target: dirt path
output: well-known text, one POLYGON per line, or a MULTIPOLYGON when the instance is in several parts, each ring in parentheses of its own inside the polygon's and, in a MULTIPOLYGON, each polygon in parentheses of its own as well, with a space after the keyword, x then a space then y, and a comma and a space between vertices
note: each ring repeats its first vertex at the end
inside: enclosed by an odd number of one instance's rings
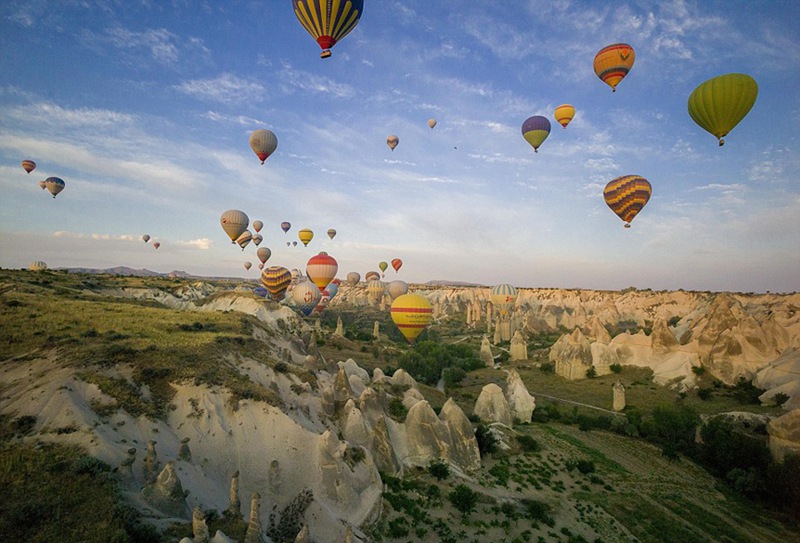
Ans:
POLYGON ((542 397, 561 402, 568 403, 580 406, 614 415, 620 416, 624 416, 624 414, 610 410, 583 403, 556 397, 548 395, 541 393, 531 391, 530 394, 534 396, 534 398, 538 397, 542 397))

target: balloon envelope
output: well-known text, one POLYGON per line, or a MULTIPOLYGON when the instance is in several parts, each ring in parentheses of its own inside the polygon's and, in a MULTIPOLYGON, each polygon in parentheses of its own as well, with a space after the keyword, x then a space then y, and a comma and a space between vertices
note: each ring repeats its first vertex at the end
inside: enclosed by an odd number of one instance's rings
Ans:
POLYGON ((379 302, 383 296, 386 287, 385 283, 378 279, 373 279, 368 282, 367 289, 368 298, 374 302, 379 302))
POLYGON ((259 220, 255 220, 252 224, 254 231, 258 233, 262 229, 263 225, 263 222, 259 220))
POLYGON ((291 296, 298 309, 307 317, 312 312, 319 302, 321 298, 321 291, 313 283, 305 282, 294 286, 291 296))
POLYGON ((358 23, 362 13, 364 0, 333 1, 329 0, 292 0, 295 15, 301 24, 306 30, 317 42, 322 49, 320 58, 327 58, 331 56, 331 48, 353 30, 358 23))
POLYGON ((649 182, 643 177, 636 175, 625 175, 614 179, 607 184, 603 193, 605 201, 609 208, 626 223, 625 227, 630 227, 630 223, 646 204, 651 196, 652 188, 649 182))
POLYGON ((305 228, 298 231, 298 237, 305 247, 313 239, 314 235, 313 231, 309 229, 305 228))
POLYGON ((350 286, 355 286, 360 280, 360 274, 356 272, 349 272, 346 277, 346 281, 349 287, 350 286))
POLYGON ((262 271, 261 278, 262 284, 266 287, 274 301, 279 301, 283 299, 285 292, 291 281, 291 273, 287 268, 279 266, 271 266, 262 271))
POLYGON ((46 187, 53 196, 54 199, 65 187, 65 182, 61 178, 55 177, 48 177, 45 181, 46 187))
POLYGON ((39 183, 40 188, 44 190, 45 189, 47 188, 46 181, 44 180, 40 180, 39 183))
POLYGON ((336 230, 331 228, 332 229, 328 229, 327 234, 331 240, 332 239, 336 236, 337 233, 336 230))
POLYGON ((248 261, 245 261, 243 265, 246 270, 250 270, 252 263, 248 261))
POLYGON ((537 153, 540 145, 546 140, 549 135, 551 127, 549 120, 543 116, 532 116, 525 120, 521 128, 522 135, 525 139, 534 149, 537 153))
POLYGON ((493 287, 492 289, 490 298, 494 306, 500 310, 501 315, 505 315, 514 304, 517 298, 517 292, 516 288, 509 284, 503 284, 493 287))
POLYGON ((428 126, 432 129, 436 126, 437 122, 435 119, 432 118, 428 120, 428 126))
POLYGON ((391 264, 396 273, 401 268, 403 264, 402 259, 396 258, 391 261, 391 264))
POLYGON ((325 290, 329 293, 331 299, 335 297, 338 292, 339 287, 338 286, 334 281, 331 281, 327 286, 325 290))
POLYGON ((284 232, 286 233, 291 227, 291 223, 285 221, 281 223, 281 227, 284 232))
POLYGON ((366 273, 365 278, 365 282, 369 282, 373 280, 380 279, 380 273, 375 271, 371 271, 366 273))
POLYGON ((30 160, 22 160, 21 164, 23 168, 29 175, 36 168, 36 164, 34 161, 30 160))
POLYGON ((220 222, 223 229, 230 238, 232 243, 236 243, 236 239, 246 230, 249 224, 249 218, 245 213, 239 210, 227 210, 221 215, 220 222))
POLYGON ((413 343, 418 336, 428 325, 432 319, 432 308, 430 302, 422 296, 417 294, 403 294, 395 299, 391 306, 391 316, 393 321, 409 343, 413 343))
POLYGON ((335 276, 338 270, 338 263, 334 258, 323 252, 322 252, 308 259, 306 269, 306 273, 313 283, 316 284, 320 291, 324 290, 335 276))
POLYGON ((399 143, 399 137, 395 135, 391 135, 387 138, 386 142, 389 147, 392 151, 396 148, 399 143))
POLYGON ((594 70, 596 74, 601 80, 612 88, 612 92, 615 92, 617 84, 628 74, 634 63, 635 59, 635 53, 633 49, 630 45, 623 43, 617 43, 605 47, 596 54, 594 61, 594 70))
POLYGON ((144 234, 142 237, 142 239, 145 243, 150 242, 148 241, 152 238, 147 234, 144 234))
POLYGON ((264 129, 260 129, 252 132, 249 140, 250 146, 253 151, 258 157, 263 165, 266 159, 276 150, 278 142, 276 136, 272 131, 264 129))
POLYGON ((252 238, 252 234, 249 230, 245 230, 236 240, 236 243, 244 250, 247 245, 251 242, 252 238))
POLYGON ((262 264, 266 263, 266 261, 270 258, 271 254, 271 250, 269 248, 265 247, 263 248, 259 248, 257 251, 257 256, 262 264))
POLYGON ((700 85, 691 93, 687 104, 689 115, 698 125, 716 137, 720 146, 724 145, 724 138, 748 113, 755 103, 758 93, 758 86, 755 80, 747 74, 731 73, 710 79, 700 85))
POLYGON ((160 242, 156 242, 158 241, 154 242, 153 247, 156 249, 158 249, 160 246, 161 245, 160 242))
POLYGON ((574 117, 575 113, 575 109, 572 105, 568 104, 564 104, 557 107, 554 112, 554 116, 557 122, 562 125, 565 129, 574 117))
POLYGON ((263 236, 259 235, 261 234, 255 234, 257 235, 253 235, 252 240, 252 241, 257 247, 263 240, 263 236))
POLYGON ((393 301, 398 297, 408 292, 408 285, 405 281, 399 280, 395 280, 388 283, 387 291, 393 301))
POLYGON ((384 272, 385 272, 388 267, 388 263, 384 261, 381 261, 378 266, 381 271, 384 272))

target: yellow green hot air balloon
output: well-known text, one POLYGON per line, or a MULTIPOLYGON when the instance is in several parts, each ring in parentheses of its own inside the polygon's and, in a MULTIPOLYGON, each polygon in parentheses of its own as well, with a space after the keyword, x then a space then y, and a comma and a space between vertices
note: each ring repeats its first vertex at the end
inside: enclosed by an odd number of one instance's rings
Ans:
POLYGON ((652 188, 647 179, 637 175, 625 175, 614 179, 607 184, 603 194, 606 203, 615 214, 626 223, 624 228, 630 228, 630 223, 647 203, 652 193, 652 188))
POLYGON ((712 78, 698 86, 691 94, 688 100, 688 112, 692 119, 701 127, 719 139, 719 146, 724 145, 724 137, 746 116, 755 103, 758 93, 758 86, 755 80, 747 74, 731 73, 712 78))
POLYGON ((425 329, 432 319, 432 307, 429 301, 421 295, 415 294, 404 294, 397 297, 393 302, 391 306, 391 316, 393 321, 409 343, 413 343, 420 333, 425 329))

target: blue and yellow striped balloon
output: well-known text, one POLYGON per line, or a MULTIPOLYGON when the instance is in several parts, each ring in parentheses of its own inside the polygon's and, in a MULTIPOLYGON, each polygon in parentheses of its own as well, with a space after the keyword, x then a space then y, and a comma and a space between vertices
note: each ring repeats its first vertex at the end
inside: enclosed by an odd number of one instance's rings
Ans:
POLYGON ((491 300, 495 307, 499 308, 501 315, 505 315, 508 311, 515 303, 518 295, 515 287, 509 284, 501 284, 492 288, 491 295, 491 300))
POLYGON ((320 57, 327 58, 331 56, 331 48, 339 41, 352 31, 358 23, 363 11, 363 0, 292 0, 295 15, 306 30, 318 43, 323 50, 320 57))

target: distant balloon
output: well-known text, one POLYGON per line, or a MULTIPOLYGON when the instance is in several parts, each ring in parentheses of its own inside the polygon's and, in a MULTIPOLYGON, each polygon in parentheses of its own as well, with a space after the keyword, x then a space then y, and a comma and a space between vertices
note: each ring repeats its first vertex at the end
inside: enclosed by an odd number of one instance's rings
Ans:
POLYGON ((261 278, 262 284, 266 287, 274 301, 278 302, 283 299, 285 292, 291 281, 291 274, 287 268, 279 266, 272 266, 262 271, 261 278))
POLYGON ((255 220, 252 224, 254 230, 257 234, 263 227, 263 222, 259 220, 255 220))
POLYGON ((594 70, 596 74, 601 80, 612 88, 612 92, 615 92, 616 87, 623 78, 628 74, 634 63, 635 59, 635 53, 633 49, 630 45, 622 43, 617 43, 603 48, 596 55, 594 61, 594 70))
POLYGON ((253 264, 249 261, 245 261, 243 265, 246 270, 250 270, 252 265, 253 264))
POLYGON ((285 234, 291 227, 291 223, 285 221, 281 223, 281 227, 285 234))
POLYGON ((313 283, 307 282, 297 284, 293 289, 291 296, 298 309, 306 316, 310 315, 321 299, 321 292, 313 283))
POLYGON ((254 294, 255 294, 261 297, 266 297, 269 293, 267 289, 262 286, 258 286, 260 287, 257 287, 253 290, 254 294))
POLYGON ((46 187, 53 196, 54 199, 65 187, 65 182, 61 179, 57 177, 48 177, 45 181, 46 187))
POLYGON ((380 302, 385 292, 386 284, 379 279, 375 279, 369 281, 367 285, 367 290, 368 298, 376 303, 380 302))
POLYGON ((432 118, 428 120, 428 126, 432 129, 436 126, 437 122, 435 119, 432 118))
POLYGON ((292 246, 297 246, 297 241, 293 241, 292 244, 292 246))
POLYGON ((521 127, 521 131, 524 138, 534 149, 537 153, 540 145, 546 140, 549 135, 551 127, 549 120, 545 117, 541 116, 532 116, 525 120, 521 127))
POLYGON ((332 1, 328 0, 292 0, 295 15, 305 29, 317 42, 322 49, 320 58, 327 58, 331 56, 331 48, 353 30, 358 23, 363 11, 363 0, 332 1))
POLYGON ((258 265, 258 269, 261 270, 263 270, 264 264, 265 263, 259 263, 258 265))
POLYGON ((575 113, 575 109, 572 105, 568 104, 564 104, 557 107, 554 112, 554 116, 557 122, 562 125, 565 129, 574 117, 575 113))
POLYGON ((747 74, 732 73, 712 78, 699 85, 691 94, 688 100, 688 112, 692 119, 702 128, 716 137, 720 146, 724 145, 724 138, 749 112, 755 103, 758 93, 758 86, 755 80, 747 74))
POLYGON ((47 188, 46 181, 44 180, 40 180, 39 183, 40 188, 44 190, 45 189, 47 188))
POLYGON ((389 283, 387 287, 387 291, 390 296, 393 301, 398 297, 408 292, 408 285, 405 281, 399 280, 394 280, 389 283))
POLYGON ((334 281, 331 281, 328 285, 325 290, 329 291, 330 297, 331 299, 335 297, 338 292, 339 287, 338 286, 334 281))
POLYGON ((29 266, 29 270, 34 271, 41 271, 46 270, 48 266, 45 262, 41 261, 33 261, 29 266))
POLYGON ((310 258, 307 263, 306 268, 306 275, 316 284, 320 291, 324 290, 336 275, 338 268, 338 264, 336 260, 325 252, 322 252, 310 258))
POLYGON ((286 244, 288 246, 286 247, 291 246, 291 242, 287 241, 286 244))
POLYGON ((332 229, 328 229, 327 234, 331 240, 336 236, 337 232, 335 229, 331 228, 332 229))
POLYGON ((23 168, 29 175, 36 168, 36 164, 34 161, 30 160, 23 160, 21 164, 23 168))
POLYGON ((257 256, 262 264, 266 263, 269 259, 271 256, 271 251, 269 248, 265 247, 263 248, 259 248, 257 251, 257 256))
POLYGON ((391 264, 396 273, 401 268, 403 264, 402 259, 396 258, 391 261, 391 264))
POLYGON ((261 234, 255 234, 257 235, 253 235, 252 240, 252 241, 257 247, 263 240, 263 236, 259 235, 261 234))
POLYGON ((416 294, 403 294, 395 299, 391 306, 391 316, 393 321, 409 343, 413 343, 419 335, 428 325, 432 319, 432 308, 430 302, 423 296, 416 294))
POLYGON ((302 242, 304 246, 307 246, 309 242, 313 239, 314 235, 313 231, 306 228, 302 228, 298 233, 298 239, 302 242))
POLYGON ((225 232, 230 238, 232 243, 236 243, 237 238, 246 230, 249 224, 249 218, 244 212, 237 210, 227 210, 221 215, 220 222, 225 232))
POLYGON ((499 309, 502 315, 506 315, 509 309, 513 307, 518 296, 516 288, 509 284, 501 284, 492 288, 490 300, 491 299, 493 305, 499 309))
POLYGON ((365 281, 369 283, 370 281, 375 280, 379 280, 381 276, 379 272, 371 271, 366 273, 365 277, 365 281))
POLYGON ((391 135, 387 138, 386 142, 389 147, 392 151, 396 148, 399 143, 399 137, 395 135, 391 135))
POLYGON ((626 222, 625 227, 629 228, 631 222, 648 202, 652 192, 652 188, 649 182, 643 177, 636 175, 626 175, 614 179, 607 184, 603 193, 605 201, 611 210, 624 221, 626 222))
POLYGON ((236 243, 244 250, 247 245, 251 242, 252 238, 252 234, 249 230, 245 230, 236 240, 236 243))
POLYGON ((349 272, 346 277, 346 281, 349 287, 350 286, 355 286, 360 280, 360 274, 356 272, 349 272))
POLYGON ((264 129, 260 129, 252 132, 249 140, 251 148, 261 161, 262 166, 267 158, 276 150, 278 142, 275 134, 269 130, 264 129))
POLYGON ((378 266, 381 271, 381 272, 385 272, 388 267, 388 263, 384 261, 380 261, 382 262, 379 262, 378 266))
POLYGON ((160 242, 157 241, 153 243, 153 247, 156 249, 158 249, 160 246, 161 245, 160 242))
POLYGON ((146 234, 145 233, 142 237, 142 239, 146 244, 151 239, 150 235, 146 234))

